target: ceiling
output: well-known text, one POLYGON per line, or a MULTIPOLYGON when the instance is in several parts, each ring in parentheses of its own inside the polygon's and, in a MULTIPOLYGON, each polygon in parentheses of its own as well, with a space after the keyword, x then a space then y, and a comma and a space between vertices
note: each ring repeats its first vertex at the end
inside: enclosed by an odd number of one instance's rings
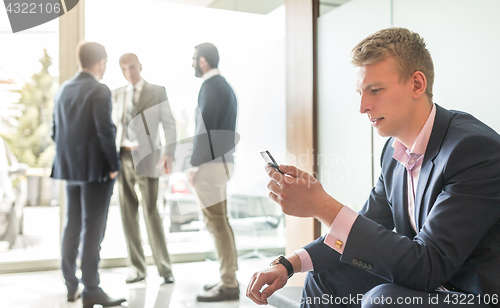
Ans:
MULTIPOLYGON (((284 4, 285 0, 158 0, 165 2, 206 7, 212 8, 260 14, 267 14, 269 13, 278 7, 284 4)), ((320 10, 322 14, 339 6, 349 1, 350 0, 320 0, 320 10)))

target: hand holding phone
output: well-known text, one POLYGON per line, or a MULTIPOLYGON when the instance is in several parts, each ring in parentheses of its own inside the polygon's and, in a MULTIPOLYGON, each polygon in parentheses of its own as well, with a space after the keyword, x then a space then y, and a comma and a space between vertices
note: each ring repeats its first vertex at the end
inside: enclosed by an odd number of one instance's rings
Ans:
POLYGON ((279 166, 275 160, 274 159, 270 152, 266 150, 267 151, 264 151, 260 152, 261 155, 268 164, 272 167, 279 172, 284 175, 284 174, 280 169, 279 171, 279 166))

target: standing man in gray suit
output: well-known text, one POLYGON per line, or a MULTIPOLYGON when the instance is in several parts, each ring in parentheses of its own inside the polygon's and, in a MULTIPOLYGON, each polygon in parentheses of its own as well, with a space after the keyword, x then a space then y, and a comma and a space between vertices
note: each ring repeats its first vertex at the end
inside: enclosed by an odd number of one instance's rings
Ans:
POLYGON ((176 135, 176 124, 171 112, 165 89, 166 88, 148 83, 141 76, 142 66, 137 56, 131 53, 126 53, 120 57, 119 63, 125 78, 129 82, 127 86, 119 88, 113 91, 113 120, 117 128, 116 145, 120 152, 122 168, 118 178, 120 205, 123 225, 128 252, 128 261, 130 271, 126 283, 134 283, 144 280, 147 274, 147 265, 142 245, 139 223, 139 206, 138 197, 134 188, 135 184, 139 185, 142 198, 143 212, 153 256, 160 275, 164 279, 164 283, 173 283, 174 279, 172 274, 171 265, 165 239, 163 224, 157 208, 158 186, 158 178, 161 173, 169 174, 174 158, 176 135), (162 127, 166 141, 165 151, 161 148, 160 127, 162 127))

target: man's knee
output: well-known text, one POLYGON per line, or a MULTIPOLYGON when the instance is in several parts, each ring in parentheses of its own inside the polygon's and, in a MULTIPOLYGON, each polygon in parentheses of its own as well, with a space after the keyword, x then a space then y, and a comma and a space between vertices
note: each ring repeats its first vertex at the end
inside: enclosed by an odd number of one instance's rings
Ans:
POLYGON ((393 307, 391 308, 399 307, 420 306, 424 303, 419 291, 412 290, 402 286, 392 283, 384 283, 373 288, 364 295, 361 307, 364 308, 368 308, 393 307))
POLYGON ((302 293, 302 300, 305 301, 312 298, 320 298, 326 294, 327 295, 331 293, 330 290, 326 289, 327 284, 326 279, 326 274, 317 274, 313 271, 309 271, 306 275, 302 293))
POLYGON ((304 282, 303 289, 304 295, 306 291, 308 284, 310 287, 311 283, 314 283, 314 275, 313 277, 314 272, 313 271, 309 271, 308 273, 307 271, 304 282))
POLYGON ((361 306, 362 308, 389 307, 392 303, 392 299, 391 295, 394 293, 393 290, 395 285, 391 283, 386 283, 377 286, 373 288, 364 294, 361 306))

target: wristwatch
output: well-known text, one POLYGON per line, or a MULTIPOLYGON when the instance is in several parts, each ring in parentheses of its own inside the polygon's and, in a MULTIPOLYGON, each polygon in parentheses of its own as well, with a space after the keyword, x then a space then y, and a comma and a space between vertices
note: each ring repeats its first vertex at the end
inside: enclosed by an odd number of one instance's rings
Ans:
POLYGON ((270 266, 273 266, 278 264, 282 264, 287 270, 287 275, 288 273, 287 279, 288 279, 292 277, 294 273, 292 264, 287 260, 283 254, 281 254, 276 259, 271 262, 270 266))

